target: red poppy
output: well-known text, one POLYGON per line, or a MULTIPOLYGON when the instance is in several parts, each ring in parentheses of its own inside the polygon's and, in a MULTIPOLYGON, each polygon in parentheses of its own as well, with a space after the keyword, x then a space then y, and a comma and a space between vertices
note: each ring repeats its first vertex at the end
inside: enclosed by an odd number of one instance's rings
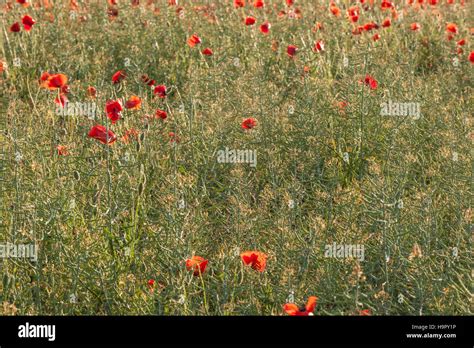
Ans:
POLYGON ((213 54, 213 53, 212 49, 209 48, 205 48, 202 52, 202 54, 208 56, 212 56, 213 54))
POLYGON ((414 24, 413 22, 410 26, 410 28, 412 31, 416 31, 420 29, 421 27, 419 23, 414 22, 414 24))
POLYGON ((457 45, 462 46, 464 46, 466 44, 466 40, 464 39, 462 39, 458 41, 457 44, 457 45))
POLYGON ((88 136, 97 140, 104 144, 111 144, 116 141, 117 137, 116 136, 109 128, 108 132, 105 126, 99 125, 94 125, 90 130, 88 134, 88 136))
POLYGON ((50 74, 46 72, 41 75, 40 80, 41 87, 47 88, 47 89, 51 90, 60 89, 66 85, 67 83, 67 76, 63 74, 50 74))
POLYGON ((155 80, 149 78, 148 75, 145 74, 141 76, 142 81, 148 85, 149 86, 153 86, 155 84, 155 80))
POLYGON ((370 31, 379 27, 378 26, 377 24, 373 22, 368 22, 370 23, 366 23, 363 27, 365 31, 370 31))
POLYGON ((141 99, 137 96, 131 96, 129 100, 125 103, 125 107, 128 109, 136 110, 140 109, 141 105, 141 99))
POLYGON ((245 5, 245 0, 234 0, 234 7, 237 8, 244 7, 245 5))
POLYGON ((194 276, 198 276, 201 274, 203 274, 207 266, 208 262, 209 261, 199 256, 194 256, 190 259, 186 259, 186 267, 188 271, 193 270, 193 274, 194 276))
POLYGON ((113 74, 112 78, 112 82, 115 84, 119 83, 124 79, 126 78, 126 75, 124 71, 122 70, 120 70, 113 74))
POLYGON ((244 129, 251 129, 255 127, 256 125, 256 120, 253 118, 247 118, 242 122, 241 127, 244 129))
POLYGON ((120 100, 110 100, 106 102, 106 109, 107 117, 111 120, 112 124, 114 124, 119 120, 121 116, 121 112, 123 109, 122 104, 120 100))
POLYGON ((377 89, 378 83, 372 76, 368 75, 367 74, 364 80, 364 83, 368 86, 373 90, 377 89))
POLYGON ((160 118, 164 120, 167 118, 167 112, 163 110, 159 109, 156 112, 156 118, 160 118))
POLYGON ((174 142, 179 143, 180 141, 179 137, 173 132, 169 132, 168 137, 169 135, 170 141, 170 142, 174 142))
POLYGON ((340 16, 341 11, 335 4, 331 4, 330 9, 331 13, 335 16, 337 17, 340 16))
POLYGON ((157 85, 154 89, 154 94, 159 96, 161 98, 165 98, 167 94, 167 87, 164 85, 157 85))
POLYGON ((27 15, 24 15, 22 19, 22 23, 26 31, 30 31, 32 27, 36 22, 31 16, 27 15))
POLYGON ((63 85, 60 89, 61 93, 65 94, 69 94, 70 92, 70 86, 66 84, 67 85, 63 85))
POLYGON ((358 21, 359 17, 358 15, 353 15, 355 16, 349 16, 349 17, 351 21, 351 22, 356 23, 358 21))
POLYGON ((310 297, 309 297, 307 302, 305 306, 299 307, 295 304, 293 303, 289 303, 285 304, 283 308, 288 315, 293 316, 306 316, 313 315, 317 302, 318 298, 316 296, 312 296, 310 297))
POLYGON ((373 41, 377 41, 381 38, 380 34, 377 33, 373 35, 372 39, 373 41))
POLYGON ((90 85, 87 89, 87 93, 89 97, 94 98, 96 97, 97 91, 95 87, 91 86, 90 85))
POLYGON ((294 4, 294 0, 286 0, 286 4, 289 6, 292 6, 294 4))
POLYGON ((264 7, 264 1, 262 0, 255 0, 254 3, 254 7, 256 8, 260 8, 264 7))
POLYGON ((296 46, 292 45, 288 45, 287 49, 287 53, 289 57, 294 57, 296 54, 298 50, 298 48, 296 46))
POLYGON ((69 154, 66 147, 62 145, 57 145, 57 154, 60 156, 65 156, 69 154))
POLYGON ((266 35, 267 34, 268 34, 271 27, 271 24, 267 22, 266 22, 261 25, 260 25, 259 29, 262 33, 266 35))
POLYGON ((148 287, 151 292, 153 292, 155 284, 155 280, 153 279, 149 279, 147 283, 148 287))
POLYGON ((10 32, 19 32, 21 29, 20 24, 17 22, 16 22, 10 27, 9 31, 10 29, 10 32))
POLYGON ((244 252, 240 255, 242 260, 245 265, 249 265, 255 270, 262 272, 265 270, 266 266, 267 255, 261 252, 257 251, 247 251, 245 252, 244 252))
POLYGON ((324 42, 321 40, 320 40, 316 42, 313 49, 315 52, 319 52, 324 51, 324 42))
POLYGON ((390 18, 386 18, 382 23, 382 27, 386 28, 391 26, 391 20, 390 18))
POLYGON ((363 309, 365 310, 360 310, 359 313, 359 315, 364 316, 371 316, 371 312, 370 309, 363 309))
POLYGON ((188 40, 187 42, 190 47, 194 47, 202 42, 200 38, 200 37, 195 34, 193 34, 188 40))
POLYGON ((28 7, 29 5, 28 1, 26 0, 16 0, 17 3, 22 5, 24 7, 28 7))
POLYGON ((245 25, 250 26, 255 24, 256 20, 254 17, 250 16, 249 16, 247 17, 246 17, 245 21, 245 25))
POLYGON ((386 0, 382 0, 381 7, 383 9, 387 9, 394 8, 393 2, 392 4, 390 1, 386 0))
POLYGON ((447 23, 446 27, 446 31, 450 33, 457 34, 458 32, 458 28, 456 24, 454 23, 447 23))
POLYGON ((470 58, 468 58, 471 63, 474 63, 474 51, 471 51, 469 57, 470 58))

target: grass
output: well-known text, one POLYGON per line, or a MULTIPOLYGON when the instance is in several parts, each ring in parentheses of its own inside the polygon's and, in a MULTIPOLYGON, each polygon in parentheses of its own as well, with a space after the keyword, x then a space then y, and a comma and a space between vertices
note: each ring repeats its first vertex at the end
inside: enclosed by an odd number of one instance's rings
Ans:
MULTIPOLYGON (((293 8, 301 9, 302 18, 278 17, 279 10, 289 11, 283 0, 266 0, 266 9, 234 8, 231 1, 182 1, 184 17, 163 1, 156 4, 131 7, 128 1, 118 1, 119 17, 109 21, 106 2, 78 1, 80 9, 71 13, 66 1, 51 1, 52 8, 22 7, 16 3, 2 12, 1 59, 9 64, 0 77, 2 95, 0 183, 1 188, 0 243, 38 243, 38 261, 9 257, 0 260, 0 314, 118 315, 284 315, 282 308, 292 291, 298 305, 314 294, 319 298, 315 315, 354 315, 367 308, 375 315, 468 315, 471 297, 472 173, 472 65, 467 58, 470 47, 468 12, 472 3, 419 7, 396 3, 401 18, 392 20, 392 26, 354 35, 344 10, 357 2, 339 1, 342 17, 333 17, 325 1, 297 1, 293 8), (69 101, 98 103, 97 122, 82 116, 57 116, 53 100, 58 94, 39 87, 38 80, 43 71, 67 74, 71 90, 69 101), (106 100, 141 96, 141 110, 124 110, 122 119, 112 125, 103 111, 106 100), (421 118, 380 116, 380 104, 389 100, 421 104, 421 118), (258 165, 217 163, 216 152, 223 148, 256 150, 258 165), (324 257, 326 244, 363 244, 366 259, 324 257), (262 274, 244 266, 238 254, 246 250, 259 250, 269 255, 266 269, 262 274), (95 123, 106 125, 120 138, 108 147, 86 136, 95 123), (197 278, 185 268, 184 261, 195 254, 210 260, 207 270, 197 278), (166 99, 157 98, 141 80, 143 73, 169 87, 166 99), (37 21, 30 32, 9 33, 9 27, 27 13, 37 21), (460 28, 455 40, 446 41, 445 22, 454 22, 460 28), (143 115, 153 115, 158 107, 168 112, 168 119, 143 122, 143 115), (127 143, 119 139, 132 127, 140 132, 138 138, 127 143), (241 128, 242 119, 255 117, 258 126, 247 132, 241 128), (112 84, 111 76, 121 68, 128 74, 121 84, 112 84), (375 91, 360 82, 368 73, 379 82, 375 91), (195 32, 203 43, 191 49, 185 42, 195 32), (267 20, 272 24, 269 36, 260 33, 257 26, 267 20), (459 56, 456 52, 456 40, 462 38, 469 40, 459 56), (289 43, 300 48, 294 59, 285 54, 289 43), (251 28, 242 23, 246 15, 254 15, 258 22, 251 28), (323 39, 325 52, 313 52, 314 41, 323 39), (97 87, 97 100, 87 97, 87 86, 97 87), (59 157, 55 146, 66 145, 69 155, 59 157), (207 46, 215 53, 209 58, 200 53, 207 46), (408 28, 413 21, 422 27, 415 33, 408 28), (169 131, 179 136, 179 143, 169 141, 169 131), (349 103, 344 112, 336 104, 342 101, 349 103), (150 278, 156 281, 152 292, 146 283, 150 278), (382 34, 378 42, 371 39, 375 32, 382 34), (323 24, 322 30, 314 31, 316 21, 323 24)), ((359 23, 380 22, 391 13, 380 9, 378 5, 361 12, 359 23)))

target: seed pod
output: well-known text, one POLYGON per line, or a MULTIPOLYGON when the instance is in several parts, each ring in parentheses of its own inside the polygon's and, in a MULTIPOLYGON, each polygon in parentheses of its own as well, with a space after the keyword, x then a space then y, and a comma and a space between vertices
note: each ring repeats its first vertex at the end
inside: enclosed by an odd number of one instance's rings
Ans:
POLYGON ((78 181, 80 180, 80 173, 78 171, 74 171, 73 176, 74 174, 74 178, 78 181))
POLYGON ((143 192, 144 188, 144 183, 142 182, 140 182, 138 188, 138 193, 140 196, 143 192))

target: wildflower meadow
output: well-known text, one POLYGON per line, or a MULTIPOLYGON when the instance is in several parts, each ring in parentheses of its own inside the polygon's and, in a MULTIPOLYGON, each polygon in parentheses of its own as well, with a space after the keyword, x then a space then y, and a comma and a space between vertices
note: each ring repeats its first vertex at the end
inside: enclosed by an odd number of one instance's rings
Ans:
POLYGON ((474 29, 472 0, 1 0, 0 49, 0 315, 141 315, 292 316, 471 315, 473 210, 472 197, 474 29))

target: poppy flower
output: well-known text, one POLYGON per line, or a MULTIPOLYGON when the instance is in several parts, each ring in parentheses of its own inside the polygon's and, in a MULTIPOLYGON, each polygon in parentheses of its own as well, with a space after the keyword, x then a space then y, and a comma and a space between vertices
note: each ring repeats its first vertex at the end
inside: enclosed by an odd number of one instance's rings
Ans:
POLYGON ((155 84, 155 80, 149 78, 148 75, 145 74, 141 76, 142 81, 148 85, 149 86, 153 86, 155 84))
POLYGON ((202 42, 199 36, 193 34, 188 40, 187 42, 190 47, 194 47, 202 42))
POLYGON ((179 143, 180 141, 180 140, 178 136, 173 132, 169 132, 168 136, 169 136, 171 144, 172 143, 174 142, 179 143))
POLYGON ((62 145, 57 145, 57 148, 56 146, 58 156, 64 156, 68 155, 68 152, 66 147, 62 145))
POLYGON ((377 33, 373 35, 372 39, 373 41, 377 41, 381 38, 380 34, 377 33))
POLYGON ((474 51, 471 51, 469 57, 470 58, 468 58, 471 63, 474 63, 474 51))
POLYGON ((271 24, 267 22, 266 22, 261 25, 260 26, 259 28, 260 32, 266 35, 268 34, 271 27, 271 24))
POLYGON ((124 78, 125 80, 126 75, 124 71, 122 70, 120 70, 113 74, 112 79, 113 84, 115 84, 120 83, 124 78))
POLYGON ((266 263, 267 255, 261 252, 257 251, 248 251, 244 252, 240 255, 242 260, 245 265, 249 265, 255 270, 262 272, 264 271, 266 267, 266 263))
POLYGON ((371 312, 370 309, 363 309, 365 310, 360 310, 359 313, 359 315, 364 316, 371 316, 371 312))
POLYGON ((378 83, 372 76, 368 75, 367 74, 364 80, 364 83, 368 86, 373 90, 377 89, 378 83))
POLYGON ((446 27, 446 31, 450 33, 457 34, 458 32, 458 28, 456 24, 454 23, 447 23, 446 27))
POLYGON ((50 90, 60 89, 66 85, 67 83, 67 76, 63 74, 50 74, 46 72, 41 75, 40 80, 41 87, 46 88, 50 90))
POLYGON ((136 110, 140 109, 141 105, 141 99, 137 96, 131 96, 129 100, 125 103, 125 107, 128 109, 136 110))
POLYGON ((254 17, 250 16, 249 16, 247 17, 246 17, 245 21, 245 25, 249 26, 255 24, 256 20, 254 17))
POLYGON ((247 118, 242 122, 241 127, 244 129, 251 129, 255 127, 256 125, 256 120, 253 118, 247 118))
POLYGON ((0 73, 2 73, 7 70, 7 66, 8 67, 6 62, 1 60, 0 61, 0 73))
POLYGON ((95 87, 91 86, 90 85, 87 89, 87 93, 89 97, 94 98, 96 97, 97 91, 95 87))
POLYGON ((294 0, 286 0, 287 7, 288 6, 292 6, 294 4, 294 0))
POLYGON ((22 5, 24 7, 28 7, 29 5, 28 1, 26 0, 16 0, 17 3, 22 5))
POLYGON ((391 1, 383 0, 381 4, 381 8, 385 10, 386 9, 394 8, 394 7, 393 3, 389 2, 391 1))
POLYGON ((264 1, 262 0, 255 0, 253 6, 256 8, 260 8, 264 7, 264 1))
POLYGON ((167 117, 167 112, 163 110, 159 109, 156 112, 156 118, 162 118, 160 119, 165 120, 167 117))
POLYGON ((321 40, 320 40, 316 42, 313 49, 315 52, 319 52, 324 51, 324 42, 321 40))
POLYGON ((359 17, 358 15, 353 15, 355 16, 349 16, 349 17, 351 21, 351 22, 356 23, 358 21, 359 17))
POLYGON ((331 12, 334 16, 339 17, 341 12, 341 11, 336 5, 332 4, 331 3, 330 10, 331 12))
POLYGON ((36 22, 31 16, 27 15, 24 15, 22 19, 22 23, 26 31, 30 31, 32 27, 36 22))
POLYGON ((65 94, 69 94, 70 92, 70 86, 66 84, 67 85, 63 85, 60 89, 61 93, 65 94))
POLYGON ((296 54, 298 50, 298 48, 296 46, 292 45, 288 45, 287 49, 287 53, 289 57, 294 57, 296 54))
POLYGON ((386 28, 391 26, 391 20, 390 18, 386 18, 382 23, 382 27, 386 28))
POLYGON ((88 134, 89 137, 97 140, 104 144, 111 144, 116 141, 117 137, 116 136, 109 128, 108 132, 105 126, 99 125, 94 125, 90 130, 88 134))
POLYGON ((293 303, 289 303, 285 304, 283 308, 288 315, 293 316, 308 316, 313 315, 317 302, 318 298, 316 296, 312 296, 310 297, 309 297, 307 302, 305 306, 299 307, 295 304, 293 303))
POLYGON ((155 284, 155 280, 154 279, 150 279, 147 281, 147 285, 150 291, 153 292, 155 284))
POLYGON ((20 24, 17 22, 16 22, 10 27, 9 31, 10 29, 10 32, 19 32, 21 29, 20 24))
POLYGON ((244 7, 245 5, 245 0, 234 0, 234 7, 237 8, 244 7))
POLYGON ((199 256, 194 256, 190 259, 186 259, 186 267, 188 271, 193 270, 193 274, 194 276, 198 276, 201 274, 203 274, 207 266, 208 262, 209 261, 199 256))
POLYGON ((167 94, 167 87, 164 85, 157 85, 154 89, 154 94, 159 96, 161 98, 165 98, 167 94))
POLYGON ((365 84, 371 88, 369 89, 377 89, 378 83, 372 76, 368 75, 366 75, 364 81, 365 84))
POLYGON ((365 31, 370 31, 379 27, 378 26, 377 24, 373 22, 368 22, 370 23, 366 23, 363 27, 365 31))
POLYGON ((117 113, 122 111, 123 109, 122 104, 120 100, 110 100, 106 102, 106 112, 109 113, 117 113))
POLYGON ((213 53, 212 49, 208 48, 205 48, 202 52, 203 55, 208 56, 212 56, 213 54, 213 53))
POLYGON ((464 39, 462 39, 458 41, 457 44, 457 45, 462 46, 464 46, 466 44, 466 40, 464 39))
POLYGON ((119 120, 121 116, 121 112, 123 109, 122 104, 120 100, 110 100, 106 102, 106 109, 107 117, 111 120, 112 124, 114 124, 119 120))
POLYGON ((414 24, 413 22, 410 26, 410 28, 412 31, 416 31, 420 29, 421 27, 419 23, 414 22, 414 24))

